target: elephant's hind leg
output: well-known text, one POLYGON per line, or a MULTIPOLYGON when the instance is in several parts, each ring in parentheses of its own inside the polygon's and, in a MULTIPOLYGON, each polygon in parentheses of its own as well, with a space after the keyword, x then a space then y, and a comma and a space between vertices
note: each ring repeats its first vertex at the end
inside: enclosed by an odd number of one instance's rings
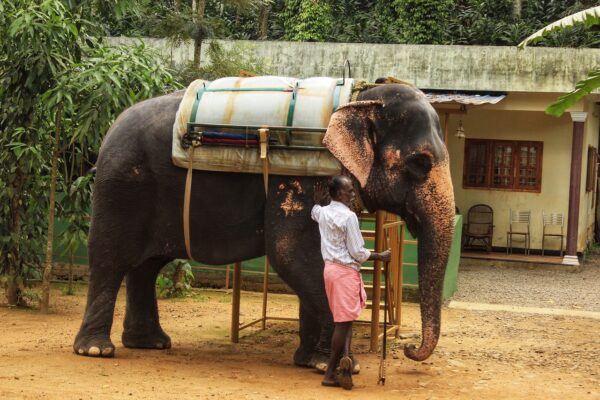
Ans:
POLYGON ((107 274, 104 269, 90 267, 90 282, 88 290, 87 304, 82 324, 74 342, 74 352, 79 355, 98 357, 114 357, 115 347, 111 341, 110 336, 116 298, 120 285, 123 279, 124 273, 107 274))
POLYGON ((162 267, 172 260, 162 257, 148 259, 126 275, 126 285, 127 297, 126 310, 122 340, 124 346, 131 348, 166 349, 171 348, 171 339, 161 328, 159 318, 156 295, 156 279, 162 267))

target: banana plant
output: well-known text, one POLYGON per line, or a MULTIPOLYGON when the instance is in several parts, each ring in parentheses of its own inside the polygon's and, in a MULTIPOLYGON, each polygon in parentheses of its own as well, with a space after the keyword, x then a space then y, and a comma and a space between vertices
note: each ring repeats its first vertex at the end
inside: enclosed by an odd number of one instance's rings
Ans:
MULTIPOLYGON (((596 6, 565 17, 546 26, 531 35, 521 42, 518 46, 521 50, 529 44, 535 43, 543 39, 549 32, 566 29, 575 25, 582 24, 588 27, 600 24, 600 6, 596 6)), ((564 95, 559 97, 556 101, 546 108, 545 112, 550 115, 558 117, 564 113, 564 111, 576 103, 582 98, 596 89, 600 87, 600 68, 596 68, 589 72, 588 77, 576 83, 575 89, 564 95)))

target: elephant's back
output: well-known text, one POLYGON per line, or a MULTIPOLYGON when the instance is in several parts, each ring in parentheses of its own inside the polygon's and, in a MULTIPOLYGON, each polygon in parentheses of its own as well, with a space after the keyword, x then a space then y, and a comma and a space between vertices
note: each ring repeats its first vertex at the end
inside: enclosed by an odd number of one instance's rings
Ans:
POLYGON ((129 168, 140 169, 144 167, 150 168, 152 164, 170 162, 172 130, 176 112, 184 92, 175 92, 175 93, 149 99, 136 104, 123 111, 112 125, 102 143, 97 162, 97 173, 100 180, 105 173, 110 175, 129 168))
POLYGON ((163 137, 166 131, 169 135, 175 119, 175 114, 183 96, 183 92, 179 91, 171 94, 153 98, 135 104, 122 112, 109 129, 104 139, 100 149, 100 153, 115 146, 119 146, 126 142, 130 142, 137 139, 141 140, 149 136, 155 136, 153 140, 163 137))

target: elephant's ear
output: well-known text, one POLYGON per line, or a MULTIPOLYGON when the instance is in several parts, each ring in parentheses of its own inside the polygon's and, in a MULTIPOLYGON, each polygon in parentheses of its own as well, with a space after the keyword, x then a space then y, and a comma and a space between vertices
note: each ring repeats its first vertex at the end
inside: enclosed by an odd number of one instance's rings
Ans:
POLYGON ((378 111, 384 104, 380 101, 356 101, 340 107, 332 116, 324 138, 323 143, 342 164, 359 182, 363 188, 366 184, 374 162, 373 140, 371 131, 374 120, 378 111))

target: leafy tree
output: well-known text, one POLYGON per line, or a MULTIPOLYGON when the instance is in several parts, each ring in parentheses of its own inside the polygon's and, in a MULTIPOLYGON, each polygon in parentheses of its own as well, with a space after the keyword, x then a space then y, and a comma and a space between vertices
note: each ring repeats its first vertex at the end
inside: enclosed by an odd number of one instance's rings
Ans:
POLYGON ((455 0, 394 0, 394 6, 398 14, 399 22, 399 27, 402 42, 416 44, 441 44, 445 42, 446 30, 445 25, 455 0))
MULTIPOLYGON (((0 270, 10 304, 19 304, 26 280, 40 264, 46 229, 53 233, 52 223, 54 207, 48 207, 54 196, 54 186, 68 195, 57 197, 59 211, 76 223, 64 237, 85 237, 91 178, 80 177, 98 149, 102 135, 115 117, 122 109, 144 98, 163 92, 167 86, 175 84, 155 53, 148 52, 141 43, 132 49, 123 47, 107 48, 92 35, 104 33, 103 27, 91 20, 109 6, 124 7, 123 1, 96 2, 49 0, 7 0, 0 4, 0 147, 0 201, 7 206, 0 207, 0 270)), ((47 246, 47 261, 51 261, 51 239, 47 246)))
POLYGON ((327 0, 285 0, 283 8, 279 14, 278 17, 282 23, 284 40, 301 41, 324 41, 328 37, 333 21, 332 8, 330 4, 327 0))
MULTIPOLYGON (((227 0, 214 4, 206 0, 195 0, 190 3, 179 3, 176 7, 172 5, 165 5, 160 13, 155 13, 148 20, 153 27, 152 34, 161 37, 167 37, 175 44, 191 40, 194 42, 194 56, 193 61, 195 65, 200 65, 200 61, 202 41, 206 39, 214 39, 226 37, 226 22, 224 16, 225 10, 234 10, 236 17, 241 13, 249 13, 257 10, 265 0, 227 0)), ((253 24, 256 32, 256 23, 253 24)))
POLYGON ((267 61, 255 55, 252 46, 235 43, 230 48, 222 47, 211 40, 207 51, 209 62, 199 68, 192 62, 186 64, 176 72, 177 80, 185 85, 189 85, 194 80, 200 78, 208 80, 213 80, 224 77, 231 76, 238 76, 241 71, 247 71, 259 75, 268 75, 272 73, 272 67, 267 61))
POLYGON ((165 298, 170 298, 185 297, 191 293, 194 277, 191 266, 187 260, 176 259, 165 266, 157 278, 156 284, 158 297, 165 298))
MULTIPOLYGON (((533 34, 520 43, 518 47, 522 48, 529 44, 540 41, 547 35, 557 31, 561 31, 577 25, 588 27, 600 24, 600 7, 593 7, 565 17, 560 20, 546 26, 533 34)), ((557 117, 563 114, 565 110, 573 105, 582 98, 590 93, 594 90, 600 87, 600 68, 596 68, 590 72, 587 78, 577 83, 575 89, 571 92, 560 97, 557 101, 545 109, 546 113, 557 117)))
POLYGON ((382 43, 397 43, 401 41, 401 36, 399 31, 398 14, 392 3, 394 2, 379 0, 349 0, 347 1, 335 1, 333 4, 334 23, 328 41, 347 42, 382 43), (343 18, 334 18, 337 16, 343 16, 343 18))
POLYGON ((506 26, 513 21, 513 4, 511 0, 456 0, 448 25, 448 36, 449 42, 453 44, 474 45, 493 45, 504 44, 500 39, 504 33, 506 26))

